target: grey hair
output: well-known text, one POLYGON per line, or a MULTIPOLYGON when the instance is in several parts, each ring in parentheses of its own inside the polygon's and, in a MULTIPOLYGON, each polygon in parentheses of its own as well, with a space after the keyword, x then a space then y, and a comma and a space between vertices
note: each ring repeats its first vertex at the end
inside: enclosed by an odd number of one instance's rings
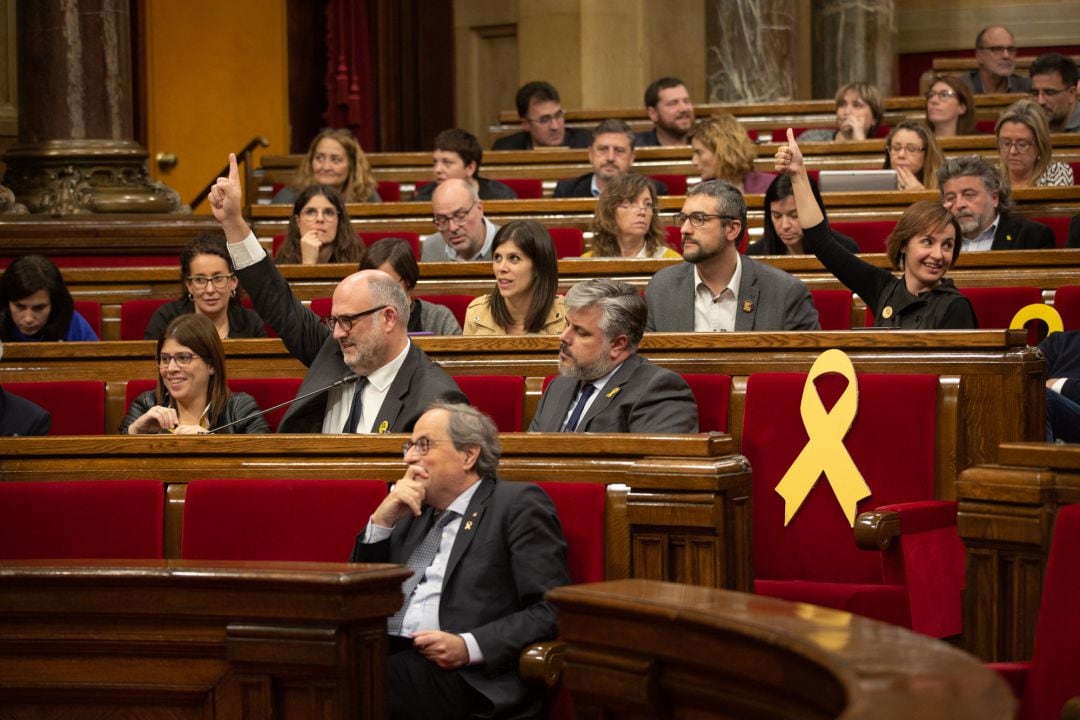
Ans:
POLYGON ((399 325, 407 329, 410 315, 410 304, 406 295, 400 284, 387 275, 381 274, 368 277, 368 288, 373 307, 383 305, 391 307, 397 312, 399 325))
POLYGON ((1008 184, 1004 182, 998 169, 979 156, 968 155, 948 159, 939 169, 937 173, 939 193, 942 199, 944 198, 944 183, 954 178, 967 176, 980 178, 989 193, 997 192, 999 208, 1005 210, 1011 209, 1012 205, 1011 194, 1008 184))
POLYGON ((571 287, 565 297, 565 305, 568 313, 597 306, 601 311, 599 325, 606 340, 610 342, 620 335, 627 335, 629 349, 636 349, 644 334, 647 317, 647 305, 637 290, 627 283, 605 278, 594 278, 577 284, 571 287))
POLYGON ((739 219, 741 224, 740 235, 736 242, 740 241, 747 228, 747 210, 743 194, 734 186, 722 180, 709 180, 693 186, 687 193, 687 197, 699 195, 707 195, 714 199, 718 214, 739 219))
POLYGON ((631 127, 625 121, 616 118, 614 119, 607 119, 598 124, 592 132, 593 143, 601 134, 625 134, 632 147, 635 139, 635 134, 631 127))
POLYGON ((495 479, 501 453, 501 449, 497 427, 489 416, 470 405, 437 401, 428 406, 427 411, 436 410, 443 410, 449 413, 447 430, 456 450, 464 451, 477 446, 479 453, 474 468, 480 477, 495 479))

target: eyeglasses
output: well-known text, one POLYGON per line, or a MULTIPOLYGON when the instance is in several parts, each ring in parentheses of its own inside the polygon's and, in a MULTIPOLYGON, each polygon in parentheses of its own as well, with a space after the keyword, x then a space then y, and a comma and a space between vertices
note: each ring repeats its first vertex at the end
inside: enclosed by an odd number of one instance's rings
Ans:
POLYGON ((467 209, 459 210, 449 215, 434 215, 432 219, 436 229, 443 230, 447 229, 452 221, 459 225, 463 224, 471 211, 477 204, 479 200, 475 200, 467 209))
POLYGON ((1014 141, 1009 139, 999 139, 998 144, 1001 151, 1007 153, 1014 150, 1018 153, 1021 154, 1025 153, 1035 145, 1034 142, 1026 140, 1018 140, 1014 141))
POLYGON ((927 92, 926 97, 928 101, 936 97, 938 99, 942 101, 956 97, 957 93, 951 89, 946 89, 944 90, 927 92))
POLYGON ((337 210, 333 208, 321 208, 309 207, 302 210, 300 214, 305 219, 311 221, 317 220, 320 216, 326 220, 331 220, 336 218, 340 215, 337 210))
POLYGON ((171 362, 175 361, 176 365, 181 368, 185 368, 190 365, 194 358, 200 357, 196 354, 186 352, 171 354, 163 353, 157 356, 157 360, 160 368, 167 368, 171 362))
POLYGON ((717 214, 710 214, 698 212, 687 214, 679 212, 673 215, 672 218, 675 225, 681 226, 689 220, 692 226, 696 228, 701 228, 709 219, 718 219, 722 222, 728 222, 736 220, 734 217, 717 214))
POLYGON ((543 126, 547 126, 557 122, 563 121, 565 117, 565 111, 560 109, 552 114, 543 115, 536 119, 526 118, 530 123, 543 126))
POLYGON ((890 153, 895 154, 905 151, 909 154, 912 155, 925 152, 925 148, 910 144, 905 145, 897 144, 893 144, 888 149, 890 153))
POLYGON ((619 203, 617 207, 623 210, 635 211, 647 214, 652 213, 655 208, 651 203, 638 204, 627 202, 619 203))
POLYGON ((204 290, 208 284, 212 284, 215 288, 220 290, 225 288, 229 280, 236 276, 234 273, 223 275, 216 275, 208 277, 200 275, 190 276, 186 278, 196 288, 200 290, 204 290))
POLYGON ((1042 88, 1038 89, 1032 88, 1029 92, 1030 97, 1037 99, 1041 96, 1044 96, 1049 99, 1052 99, 1062 93, 1067 92, 1068 88, 1053 89, 1051 88, 1042 88))
POLYGON ((1017 50, 1016 46, 983 46, 976 49, 988 51, 995 55, 1001 55, 1006 53, 1011 54, 1015 54, 1017 50))
POLYGON ((426 456, 432 447, 436 445, 447 441, 432 440, 426 436, 422 436, 416 441, 405 441, 402 446, 403 455, 407 455, 411 449, 415 448, 420 456, 426 456))
POLYGON ((336 326, 340 326, 345 333, 350 332, 354 324, 359 319, 389 307, 385 304, 354 314, 337 316, 331 315, 325 318, 324 323, 333 333, 336 326))

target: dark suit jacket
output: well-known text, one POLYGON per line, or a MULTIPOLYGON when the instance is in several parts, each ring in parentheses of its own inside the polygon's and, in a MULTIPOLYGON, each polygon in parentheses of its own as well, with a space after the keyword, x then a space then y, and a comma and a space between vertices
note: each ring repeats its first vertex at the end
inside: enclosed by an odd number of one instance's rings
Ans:
MULTIPOLYGON (((553 196, 557 198, 571 198, 576 197, 589 198, 593 197, 592 193, 591 184, 594 173, 588 173, 578 177, 558 181, 553 196)), ((651 179, 657 195, 668 195, 669 191, 666 183, 651 179)))
MULTIPOLYGON (((529 644, 556 636, 556 611, 543 597, 547 590, 570 583, 566 560, 566 544, 553 503, 541 489, 533 484, 485 479, 472 497, 450 554, 439 602, 440 630, 452 633, 472 632, 484 656, 484 665, 464 667, 459 671, 465 680, 494 704, 496 714, 529 703, 534 716, 540 709, 540 698, 528 690, 518 674, 518 656, 529 644)), ((430 526, 432 508, 427 507, 419 518, 409 515, 397 523, 387 541, 365 545, 359 535, 351 561, 405 563, 430 526)))
MULTIPOLYGON (((520 131, 495 140, 492 150, 533 150, 532 136, 527 131, 520 131)), ((592 143, 592 134, 589 130, 567 127, 565 131, 563 146, 571 148, 581 149, 590 147, 592 143)))
POLYGON ((0 386, 0 436, 43 436, 48 434, 51 428, 51 416, 49 412, 34 403, 19 396, 9 393, 0 386))
MULTIPOLYGON (((680 375, 655 365, 639 354, 635 353, 628 357, 600 391, 578 423, 577 432, 694 433, 699 431, 696 401, 688 385, 680 375)), ((559 432, 582 383, 576 379, 560 376, 552 381, 542 396, 535 415, 528 430, 541 432, 559 432)))
POLYGON ((1068 234, 1066 245, 1067 248, 1080 248, 1080 213, 1072 218, 1069 225, 1068 234))
MULTIPOLYGON (((820 330, 818 316, 806 285, 787 273, 744 256, 742 260, 742 275, 739 289, 734 331, 820 330)), ((692 263, 685 262, 659 270, 649 282, 645 292, 648 309, 647 331, 694 332, 694 275, 692 263)))
POLYGON ((1046 225, 1002 212, 992 244, 991 250, 1016 250, 1039 249, 1052 249, 1056 247, 1053 229, 1046 225))
MULTIPOLYGON (((353 372, 345 363, 340 346, 324 323, 296 299, 289 286, 270 258, 266 257, 255 265, 236 271, 241 283, 251 297, 255 309, 279 335, 289 352, 309 368, 298 393, 298 397, 333 383, 353 372)), ((420 349, 413 345, 392 384, 371 430, 376 433, 385 420, 388 432, 410 432, 418 418, 434 400, 445 399, 454 402, 468 402, 456 383, 420 349)), ((321 433, 328 396, 324 393, 293 403, 282 418, 278 431, 283 433, 321 433)))

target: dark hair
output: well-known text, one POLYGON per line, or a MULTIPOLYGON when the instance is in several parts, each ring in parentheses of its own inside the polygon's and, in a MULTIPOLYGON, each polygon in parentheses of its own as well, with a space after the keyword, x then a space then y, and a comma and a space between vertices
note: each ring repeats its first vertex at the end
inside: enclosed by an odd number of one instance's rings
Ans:
POLYGON ((556 89, 549 83, 542 81, 534 81, 521 86, 516 95, 516 107, 520 118, 526 119, 530 106, 533 102, 560 102, 560 98, 556 89))
MULTIPOLYGON (((558 285, 558 265, 553 243, 547 229, 538 222, 530 220, 517 220, 502 226, 494 237, 492 248, 493 257, 499 245, 513 241, 532 262, 532 281, 530 305, 524 323, 526 333, 538 333, 542 331, 547 317, 555 301, 555 296, 558 285)), ((489 294, 489 304, 494 321, 505 330, 514 322, 497 287, 489 294)))
POLYGON ((903 120, 891 128, 885 140, 885 152, 884 169, 891 169, 891 155, 889 151, 893 137, 900 131, 913 132, 919 136, 924 146, 923 157, 923 165, 917 178, 928 190, 937 188, 937 171, 944 161, 944 157, 933 133, 921 122, 913 120, 903 120))
POLYGON ((648 310, 644 297, 632 286, 627 283, 608 278, 594 278, 576 284, 569 289, 565 298, 567 313, 574 312, 597 306, 601 311, 599 325, 606 341, 610 342, 620 335, 627 335, 628 349, 632 350, 638 347, 645 331, 648 310))
POLYGON ((483 150, 476 137, 465 130, 458 128, 452 128, 440 132, 436 137, 434 143, 434 149, 446 152, 453 152, 459 155, 466 167, 471 163, 475 163, 476 169, 474 175, 478 176, 483 155, 483 150))
POLYGON ((934 85, 938 83, 945 84, 956 93, 959 100, 966 108, 965 112, 957 118, 957 134, 962 135, 974 134, 976 127, 976 100, 969 85, 956 76, 947 74, 945 75, 933 75, 928 89, 932 90, 934 85))
POLYGON ((631 127, 624 121, 620 119, 606 119, 596 126, 592 131, 592 142, 594 143, 599 136, 605 134, 623 134, 627 136, 632 150, 635 137, 635 134, 631 127))
MULTIPOLYGON (((763 234, 760 242, 766 255, 785 255, 789 253, 787 247, 780 238, 776 230, 771 214, 771 205, 794 195, 790 176, 782 174, 774 178, 767 189, 763 200, 764 216, 763 234)), ((812 177, 808 177, 810 187, 814 197, 823 216, 827 219, 825 207, 817 184, 812 177)))
MULTIPOLYGON (((157 342, 155 357, 160 355, 164 342, 171 338, 181 345, 186 347, 203 359, 213 371, 210 376, 207 390, 209 407, 207 418, 208 427, 213 427, 217 425, 226 407, 229 394, 225 368, 225 355, 223 345, 213 321, 197 312, 177 316, 168 324, 157 342)), ((159 371, 157 381, 156 398, 158 404, 166 404, 169 397, 164 381, 159 371)))
POLYGON ((49 317, 40 333, 42 341, 60 341, 66 336, 74 313, 74 302, 62 279, 60 272, 50 259, 40 255, 24 255, 15 259, 0 277, 0 339, 13 341, 16 328, 10 313, 10 303, 19 301, 41 290, 45 290, 49 293, 51 307, 49 317))
POLYGON ((1075 86, 1080 78, 1076 64, 1070 57, 1057 53, 1047 53, 1037 57, 1030 67, 1029 76, 1033 77, 1037 75, 1047 74, 1055 72, 1060 75, 1066 88, 1075 86))
POLYGON ((906 210, 886 240, 886 253, 893 267, 903 270, 901 259, 909 241, 920 233, 933 233, 951 225, 955 231, 953 257, 950 268, 956 263, 960 255, 962 234, 955 217, 941 203, 930 201, 917 201, 906 210))
POLYGON ((717 214, 734 218, 740 222, 740 234, 735 240, 736 246, 747 233, 747 210, 744 196, 738 188, 731 184, 722 180, 708 180, 699 183, 690 188, 687 193, 687 197, 703 195, 713 198, 717 214))
POLYGON ((388 262, 411 290, 415 288, 420 274, 418 265, 408 242, 399 238, 382 238, 368 247, 365 256, 359 265, 359 270, 376 269, 388 262))
POLYGON ((346 202, 367 202, 377 190, 377 183, 371 171, 369 161, 351 131, 344 129, 326 128, 319 132, 311 142, 306 156, 298 169, 292 186, 299 191, 313 183, 313 163, 318 144, 325 139, 334 140, 343 147, 347 155, 349 170, 341 192, 346 202))
POLYGON ((332 204, 338 214, 338 221, 336 234, 332 244, 334 249, 328 261, 342 263, 348 262, 357 263, 363 258, 365 250, 351 227, 351 221, 340 193, 330 185, 313 184, 305 188, 294 203, 292 212, 290 216, 287 237, 275 256, 275 263, 280 264, 297 264, 301 262, 300 236, 298 220, 300 214, 311 199, 317 196, 323 196, 332 204))
POLYGON ((644 95, 644 104, 646 108, 655 108, 659 101, 659 94, 661 90, 668 89, 685 85, 680 79, 670 76, 666 76, 653 81, 646 89, 644 95))
POLYGON ((992 165, 980 156, 972 155, 966 155, 947 159, 937 171, 939 193, 943 201, 945 192, 944 186, 948 181, 958 177, 978 177, 988 193, 998 192, 998 204, 999 212, 1009 211, 1012 207, 1011 190, 1010 186, 996 166, 992 165))
MULTIPOLYGON (((228 252, 225 236, 219 234, 203 233, 191 239, 185 246, 180 255, 181 300, 188 299, 189 293, 186 286, 187 279, 191 274, 191 264, 195 257, 202 255, 211 255, 223 258, 230 274, 235 272, 231 257, 228 252)), ((240 303, 241 288, 238 284, 236 295, 230 297, 229 304, 240 303)))
POLYGON ((634 202, 643 191, 648 190, 654 208, 650 224, 645 236, 646 253, 651 255, 666 244, 664 231, 660 220, 658 202, 654 185, 648 177, 633 173, 625 173, 618 176, 607 184, 597 200, 592 226, 594 234, 591 244, 593 257, 620 257, 616 212, 619 205, 624 202, 634 202))

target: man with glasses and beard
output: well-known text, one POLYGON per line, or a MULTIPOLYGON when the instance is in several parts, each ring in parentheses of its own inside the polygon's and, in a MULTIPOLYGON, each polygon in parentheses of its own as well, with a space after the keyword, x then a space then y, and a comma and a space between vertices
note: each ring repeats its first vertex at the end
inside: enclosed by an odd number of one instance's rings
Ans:
POLYGON ((455 382, 408 338, 409 301, 398 283, 380 270, 367 270, 351 274, 340 282, 332 296, 332 313, 325 323, 301 304, 243 219, 241 189, 235 155, 229 154, 229 178, 219 178, 208 196, 214 215, 222 225, 235 270, 257 311, 276 331, 292 355, 309 368, 296 398, 280 422, 279 433, 365 433, 410 432, 423 411, 436 400, 468 403, 455 382), (353 373, 360 375, 360 380, 329 387, 353 373))
POLYGON ((979 67, 960 76, 977 94, 1028 92, 1031 86, 1029 78, 1015 74, 1017 49, 1014 37, 1009 30, 1001 26, 988 26, 977 35, 975 56, 979 67))
POLYGON ((565 296, 568 326, 560 337, 559 376, 553 380, 543 394, 529 430, 541 432, 633 432, 698 433, 697 405, 690 388, 680 375, 652 364, 637 352, 644 331, 647 310, 645 302, 634 288, 627 284, 608 279, 594 279, 574 285, 565 296))
POLYGON ((695 185, 688 193, 681 212, 675 215, 675 221, 681 228, 684 262, 658 271, 649 282, 645 292, 648 309, 647 331, 702 332, 820 330, 818 315, 806 285, 793 276, 740 254, 738 248, 746 228, 746 207, 744 198, 737 188, 723 181, 712 180, 695 185))
POLYGON ((529 150, 539 147, 551 147, 588 148, 592 141, 592 135, 588 130, 565 127, 565 112, 561 106, 559 93, 551 84, 541 81, 535 81, 526 84, 519 89, 516 96, 516 106, 521 122, 522 130, 498 139, 493 144, 492 150, 529 150))

